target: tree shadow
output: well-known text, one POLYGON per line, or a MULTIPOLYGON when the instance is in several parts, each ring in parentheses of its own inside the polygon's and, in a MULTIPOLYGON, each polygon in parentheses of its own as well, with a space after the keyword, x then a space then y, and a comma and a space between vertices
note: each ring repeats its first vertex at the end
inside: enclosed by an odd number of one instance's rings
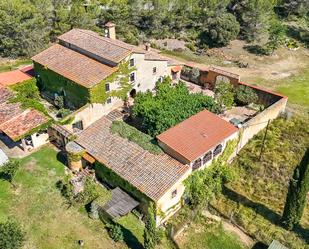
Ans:
POLYGON ((306 46, 309 46, 309 31, 304 29, 304 28, 298 26, 292 25, 288 25, 287 30, 287 36, 288 36, 300 42, 305 43, 306 46))
POLYGON ((268 246, 265 244, 261 242, 256 242, 258 243, 255 243, 251 249, 268 249, 268 246))
POLYGON ((307 228, 302 227, 301 225, 298 225, 292 230, 296 233, 308 244, 309 244, 309 229, 307 228))
POLYGON ((66 157, 66 152, 62 151, 60 151, 58 152, 56 157, 58 161, 67 166, 68 164, 67 155, 66 157))
POLYGON ((10 181, 10 177, 5 173, 4 172, 0 172, 0 180, 6 181, 10 181))
POLYGON ((128 229, 120 225, 121 229, 122 230, 124 239, 123 240, 129 248, 134 249, 141 249, 145 248, 143 246, 133 233, 128 229))
MULTIPOLYGON (((281 226, 281 221, 280 223, 281 216, 266 206, 260 203, 255 202, 227 187, 223 185, 223 194, 231 200, 235 201, 236 203, 240 203, 245 206, 254 209, 254 211, 272 223, 277 226, 281 226)), ((292 231, 302 238, 306 243, 309 243, 309 229, 303 228, 302 226, 298 225, 292 231)), ((261 247, 255 247, 258 248, 263 248, 261 247)))
POLYGON ((230 189, 225 186, 223 188, 223 194, 229 198, 229 199, 241 204, 245 206, 253 209, 260 215, 271 222, 272 223, 276 225, 280 224, 280 220, 281 216, 266 206, 260 203, 255 202, 240 194, 231 189, 230 189))
POLYGON ((260 45, 245 45, 243 48, 247 51, 252 54, 261 56, 268 55, 264 47, 260 45))

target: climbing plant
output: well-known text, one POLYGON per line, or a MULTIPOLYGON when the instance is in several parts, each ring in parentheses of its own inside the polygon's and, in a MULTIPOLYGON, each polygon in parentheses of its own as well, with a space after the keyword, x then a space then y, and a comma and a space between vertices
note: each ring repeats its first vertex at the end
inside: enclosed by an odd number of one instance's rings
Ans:
POLYGON ((118 70, 103 80, 95 86, 89 90, 90 92, 90 102, 93 103, 105 103, 108 98, 111 97, 117 97, 124 100, 128 93, 132 88, 133 87, 129 80, 129 75, 137 68, 133 67, 129 67, 129 60, 119 64, 118 69, 118 70), (118 84, 118 89, 116 90, 111 90, 110 92, 106 93, 106 84, 118 84))
POLYGON ((184 183, 186 188, 186 194, 189 198, 191 202, 192 206, 197 207, 202 206, 208 202, 218 194, 221 192, 224 183, 232 180, 235 176, 230 168, 227 163, 232 154, 233 154, 238 142, 238 139, 234 139, 236 140, 229 141, 224 151, 218 158, 213 160, 212 165, 202 170, 198 170, 194 172, 186 179, 184 183))

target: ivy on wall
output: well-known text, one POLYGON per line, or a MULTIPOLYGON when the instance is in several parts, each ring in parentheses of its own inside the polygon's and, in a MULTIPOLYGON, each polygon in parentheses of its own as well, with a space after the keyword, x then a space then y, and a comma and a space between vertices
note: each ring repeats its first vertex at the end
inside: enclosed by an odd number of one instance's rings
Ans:
POLYGON ((129 75, 137 68, 133 67, 129 67, 129 59, 128 61, 120 63, 118 67, 118 70, 103 80, 95 86, 94 87, 90 89, 90 102, 93 103, 105 103, 108 97, 117 97, 124 100, 129 92, 132 88, 133 87, 129 80, 129 75), (113 90, 107 93, 106 92, 105 88, 106 84, 118 84, 119 86, 117 90, 113 90))
POLYGON ((189 198, 193 207, 204 207, 204 205, 221 192, 223 184, 234 179, 235 177, 234 173, 227 163, 230 158, 234 152, 240 139, 233 139, 235 140, 228 141, 225 149, 221 155, 217 158, 213 160, 212 164, 208 167, 201 170, 197 170, 190 175, 184 182, 186 188, 185 190, 186 194, 189 198))
POLYGON ((113 171, 102 164, 98 162, 95 162, 94 168, 97 177, 105 182, 106 182, 113 187, 117 187, 118 186, 124 190, 129 193, 135 198, 141 202, 140 207, 143 212, 146 213, 148 208, 149 203, 153 201, 131 184, 125 180, 113 171))
POLYGON ((89 102, 90 94, 88 89, 68 79, 45 67, 38 63, 34 62, 34 69, 37 75, 39 75, 38 80, 38 87, 41 92, 46 92, 52 95, 56 93, 60 95, 65 95, 65 102, 70 105, 72 105, 76 108, 79 108, 89 102))
POLYGON ((47 116, 48 116, 48 114, 44 106, 40 101, 40 96, 38 87, 36 85, 36 80, 37 79, 33 78, 31 79, 30 79, 14 85, 10 87, 15 93, 15 96, 10 99, 11 104, 12 103, 20 103, 22 108, 26 109, 29 108, 35 109, 43 113, 47 116))
POLYGON ((129 80, 129 75, 137 68, 133 67, 129 67, 129 61, 126 61, 119 64, 118 70, 97 84, 93 87, 89 89, 78 84, 66 78, 39 64, 34 62, 34 66, 35 72, 39 75, 38 82, 38 86, 41 92, 46 92, 53 95, 55 93, 61 95, 65 95, 65 102, 69 103, 69 105, 73 105, 77 109, 83 106, 87 103, 105 103, 109 97, 117 97, 121 99, 125 99, 128 93, 133 87, 129 80), (113 90, 107 93, 106 92, 106 84, 118 84, 119 86, 117 90, 113 90))

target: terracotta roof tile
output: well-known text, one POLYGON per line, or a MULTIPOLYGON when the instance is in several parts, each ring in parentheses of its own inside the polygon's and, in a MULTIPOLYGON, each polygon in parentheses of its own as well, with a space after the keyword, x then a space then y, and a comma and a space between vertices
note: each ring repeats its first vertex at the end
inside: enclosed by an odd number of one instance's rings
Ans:
POLYGON ((0 85, 3 87, 9 86, 17 83, 22 82, 26 80, 28 80, 32 78, 32 76, 28 75, 29 74, 23 72, 19 70, 13 70, 15 71, 3 72, 5 73, 0 73, 0 85))
POLYGON ((228 122, 222 119, 216 115, 212 113, 207 110, 204 110, 194 115, 182 122, 164 132, 157 136, 157 139, 162 142, 175 151, 191 162, 215 146, 220 143, 225 139, 233 134, 239 130, 228 122))
POLYGON ((6 88, 0 88, 0 131, 3 131, 7 135, 13 140, 17 140, 24 135, 33 129, 45 123, 49 120, 45 115, 41 113, 36 110, 30 109, 25 109, 27 110, 22 109, 20 103, 9 103, 10 98, 14 96, 13 92, 12 92, 6 88))
POLYGON ((58 39, 67 42, 94 54, 113 62, 118 63, 131 54, 131 46, 125 43, 120 42, 117 40, 112 39, 100 36, 94 32, 87 30, 77 29, 73 29, 68 32, 58 37, 58 39))
POLYGON ((47 122, 48 122, 48 118, 44 115, 36 110, 32 109, 28 109, 26 110, 25 110, 20 114, 12 118, 6 122, 0 125, 0 130, 1 130, 13 140, 15 141, 33 129, 47 122))
POLYGON ((65 77, 85 87, 90 88, 92 87, 110 75, 117 70, 117 67, 111 67, 72 50, 58 44, 56 44, 31 58, 36 62, 65 77))
POLYGON ((182 164, 165 154, 154 155, 147 151, 146 151, 136 144, 125 139, 116 134, 111 134, 110 129, 111 121, 103 117, 81 133, 76 141, 86 149, 89 154, 105 165, 145 194, 150 198, 156 201, 180 179, 185 176, 189 169, 187 165, 182 164))

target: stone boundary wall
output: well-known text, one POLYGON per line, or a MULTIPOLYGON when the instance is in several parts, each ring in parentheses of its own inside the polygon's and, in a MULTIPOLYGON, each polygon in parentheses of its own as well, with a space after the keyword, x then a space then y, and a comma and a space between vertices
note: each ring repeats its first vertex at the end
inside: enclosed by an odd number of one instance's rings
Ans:
POLYGON ((240 128, 241 138, 237 149, 237 153, 252 137, 267 126, 268 120, 272 121, 285 111, 285 109, 287 102, 287 98, 282 96, 279 100, 272 104, 263 111, 252 118, 245 123, 244 123, 242 128, 240 128))

